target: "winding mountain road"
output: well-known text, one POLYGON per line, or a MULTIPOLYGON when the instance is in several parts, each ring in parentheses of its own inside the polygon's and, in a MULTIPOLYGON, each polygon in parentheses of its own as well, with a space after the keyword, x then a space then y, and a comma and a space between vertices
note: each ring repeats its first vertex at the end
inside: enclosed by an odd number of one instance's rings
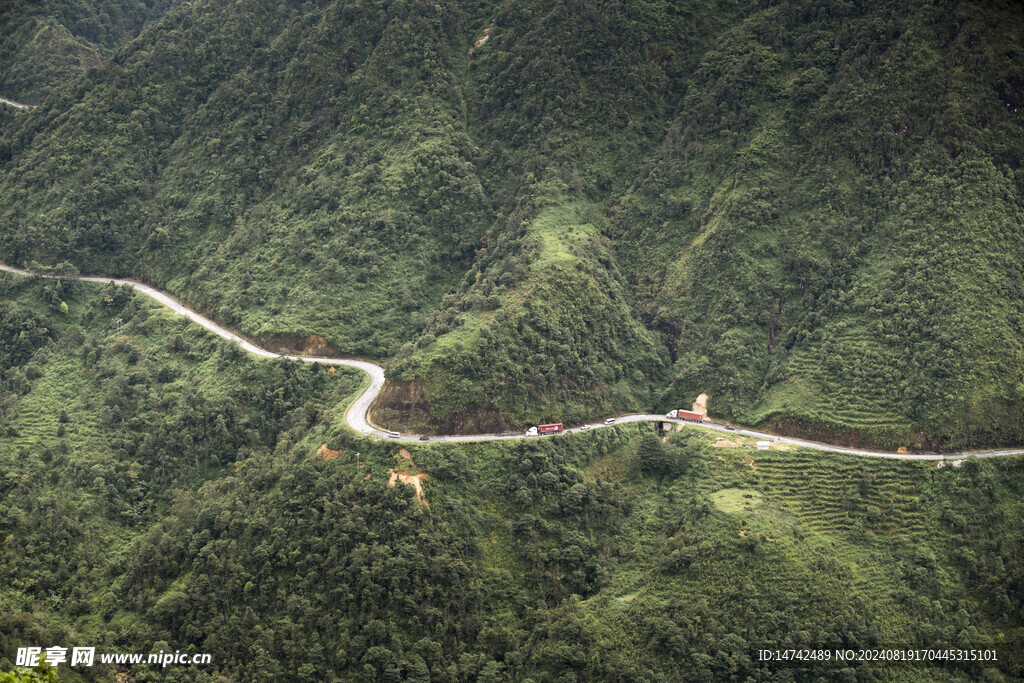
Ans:
MULTIPOLYGON (((378 429, 369 422, 368 415, 370 407, 382 389, 385 379, 384 368, 374 363, 362 360, 277 354, 262 348, 221 326, 153 287, 132 280, 94 276, 79 276, 77 280, 100 283, 112 282, 119 285, 127 285, 150 297, 179 314, 187 317, 216 335, 236 343, 245 351, 265 358, 285 358, 299 361, 351 367, 362 370, 370 377, 370 384, 351 404, 346 414, 346 421, 353 430, 366 436, 405 442, 417 442, 421 437, 404 435, 391 437, 389 432, 378 429)), ((711 423, 695 423, 658 414, 636 414, 618 417, 614 424, 634 422, 678 422, 696 428, 749 437, 772 442, 860 456, 908 460, 936 460, 959 459, 969 456, 990 457, 1024 454, 1024 448, 965 452, 942 454, 906 454, 850 448, 711 423)), ((431 436, 429 441, 464 442, 530 438, 521 433, 439 436, 431 436)), ((20 268, 0 264, 0 270, 24 276, 58 279, 59 276, 35 274, 20 268)), ((610 426, 600 423, 567 429, 565 433, 574 433, 610 426)))
POLYGON ((20 109, 27 109, 32 108, 36 105, 31 105, 23 104, 12 101, 5 98, 0 97, 0 103, 6 104, 20 109))

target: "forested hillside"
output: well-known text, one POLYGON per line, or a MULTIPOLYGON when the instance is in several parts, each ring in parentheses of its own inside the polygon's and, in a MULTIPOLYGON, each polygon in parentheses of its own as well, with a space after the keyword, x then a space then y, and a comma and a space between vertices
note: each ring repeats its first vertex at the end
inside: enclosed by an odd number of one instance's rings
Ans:
MULTIPOLYGON (((342 369, 250 357, 127 289, 0 276, 0 318, 0 553, 0 671, 12 669, 16 646, 93 645, 100 651, 190 651, 211 653, 209 667, 126 668, 131 680, 454 681, 687 680, 825 678, 831 680, 1017 679, 1023 674, 1020 649, 1023 591, 1021 457, 954 465, 855 458, 793 449, 760 451, 741 437, 719 440, 687 429, 660 439, 649 425, 629 425, 587 434, 510 443, 398 445, 356 437, 343 424, 344 407, 360 380, 342 369), (998 665, 812 667, 795 671, 756 662, 756 648, 824 646, 955 646, 996 648, 998 665), (421 483, 422 499, 394 473, 421 483)), ((61 680, 106 680, 115 672, 98 665, 91 670, 59 668, 61 680)))
POLYGON ((38 103, 56 88, 73 80, 87 70, 100 65, 115 51, 137 35, 147 23, 152 22, 181 1, 174 0, 7 0, 0 9, 0 96, 22 103, 38 103))
POLYGON ((638 295, 668 345, 678 343, 672 392, 708 391, 724 415, 744 421, 854 437, 888 445, 972 446, 1024 439, 1024 203, 1022 72, 1019 58, 1022 22, 1021 6, 986 3, 945 8, 912 4, 861 11, 833 3, 828 14, 785 4, 731 28, 721 47, 705 54, 690 91, 642 180, 615 205, 614 233, 626 266, 636 277, 638 295), (766 37, 765 19, 778 29, 766 37))
MULTIPOLYGON (((1018 2, 714 2, 672 3, 662 0, 551 3, 484 0, 445 3, 320 0, 280 4, 198 0, 111 11, 104 32, 70 31, 109 50, 109 59, 75 77, 32 112, 3 113, 0 146, 0 258, 16 263, 71 261, 83 271, 140 277, 255 338, 292 349, 319 334, 337 351, 387 361, 391 381, 375 416, 390 426, 423 430, 517 429, 539 420, 584 420, 617 410, 679 408, 706 391, 712 415, 786 431, 891 448, 959 448, 1024 442, 1024 101, 1024 10, 1018 2), (119 43, 140 20, 160 16, 133 41, 119 43)), ((49 18, 12 5, 25 37, 49 18)))

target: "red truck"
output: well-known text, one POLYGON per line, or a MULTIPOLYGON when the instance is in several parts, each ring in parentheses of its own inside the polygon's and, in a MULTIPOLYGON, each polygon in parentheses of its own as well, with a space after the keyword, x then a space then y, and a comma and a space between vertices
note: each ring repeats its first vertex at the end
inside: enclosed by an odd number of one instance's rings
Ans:
POLYGON ((561 423, 552 423, 554 424, 549 424, 534 426, 527 429, 525 433, 526 436, 535 436, 547 434, 556 434, 561 433, 564 429, 564 425, 561 423))
POLYGON ((537 429, 539 434, 550 434, 561 433, 564 429, 564 425, 561 423, 554 423, 550 424, 538 425, 537 429))
POLYGON ((672 417, 700 422, 707 420, 706 416, 700 413, 687 410, 680 409, 671 411, 667 414, 667 417, 672 417))

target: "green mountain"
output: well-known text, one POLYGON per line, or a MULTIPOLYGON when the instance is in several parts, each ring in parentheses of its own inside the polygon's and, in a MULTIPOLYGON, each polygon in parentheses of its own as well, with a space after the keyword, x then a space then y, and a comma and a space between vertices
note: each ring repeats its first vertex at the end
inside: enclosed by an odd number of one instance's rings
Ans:
POLYGON ((117 50, 136 36, 147 25, 178 4, 181 0, 102 0, 89 2, 61 0, 7 0, 0 10, 0 96, 22 103, 38 103, 54 90, 78 77, 89 69, 101 65, 117 50))
POLYGON ((377 403, 375 419, 388 424, 406 418, 413 427, 429 429, 436 424, 444 431, 477 433, 537 421, 583 422, 597 410, 629 409, 641 413, 651 404, 651 380, 664 380, 666 354, 634 316, 627 287, 616 265, 611 245, 596 226, 603 223, 603 214, 591 205, 563 204, 543 209, 529 224, 482 250, 463 287, 431 318, 422 336, 400 348, 389 366, 390 383, 377 403))
POLYGON ((156 19, 128 43, 109 42, 110 59, 70 79, 37 109, 0 118, 0 257, 16 263, 71 261, 84 272, 129 275, 153 283, 250 336, 294 350, 322 337, 333 350, 387 361, 391 384, 377 408, 377 420, 403 429, 518 429, 539 421, 592 419, 612 411, 688 407, 699 392, 709 394, 711 415, 785 431, 886 447, 959 448, 1024 442, 1024 229, 1022 8, 1016 2, 699 2, 382 2, 313 1, 284 4, 199 0, 179 6, 145 5, 156 19))
POLYGON ((409 445, 362 439, 343 426, 346 405, 363 380, 351 370, 252 357, 129 289, 110 286, 0 276, 0 669, 13 669, 18 646, 95 646, 98 652, 209 653, 209 665, 58 667, 60 681, 105 680, 122 673, 134 680, 444 681, 695 680, 1016 680, 1024 673, 1019 647, 1024 574, 1021 457, 937 463, 861 458, 796 449, 761 451, 740 436, 721 441, 689 427, 661 438, 647 425, 625 425, 578 435, 512 442, 409 445), (792 667, 758 661, 758 649, 944 647, 994 650, 999 661, 916 664, 807 662, 792 667))
POLYGON ((709 392, 724 415, 743 421, 890 445, 968 446, 1019 441, 1023 433, 1024 227, 1020 65, 1003 57, 1020 51, 1021 7, 988 5, 985 19, 964 6, 948 14, 913 5, 820 15, 817 21, 779 7, 731 29, 720 48, 705 55, 693 87, 644 177, 615 205, 614 234, 629 272, 636 273, 638 297, 675 355, 673 393, 709 392), (762 21, 769 19, 785 33, 773 42, 764 40, 762 21))

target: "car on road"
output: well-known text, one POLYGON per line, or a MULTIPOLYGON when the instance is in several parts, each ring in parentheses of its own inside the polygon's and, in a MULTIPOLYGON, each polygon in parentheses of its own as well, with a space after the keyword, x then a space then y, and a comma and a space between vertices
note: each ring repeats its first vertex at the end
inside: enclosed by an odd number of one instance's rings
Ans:
POLYGON ((389 432, 387 436, 390 438, 396 439, 400 437, 400 433, 399 432, 391 431, 393 432, 389 432))
POLYGON ((585 424, 580 427, 581 432, 582 431, 591 429, 591 425, 587 424, 585 424))
POLYGON ((425 435, 423 435, 419 437, 419 441, 428 441, 430 440, 429 436, 425 435))
POLYGON ((726 426, 725 429, 729 431, 736 431, 736 428, 732 426, 726 426))
POLYGON ((609 425, 615 423, 616 419, 613 417, 608 417, 604 422, 605 425, 609 425))

